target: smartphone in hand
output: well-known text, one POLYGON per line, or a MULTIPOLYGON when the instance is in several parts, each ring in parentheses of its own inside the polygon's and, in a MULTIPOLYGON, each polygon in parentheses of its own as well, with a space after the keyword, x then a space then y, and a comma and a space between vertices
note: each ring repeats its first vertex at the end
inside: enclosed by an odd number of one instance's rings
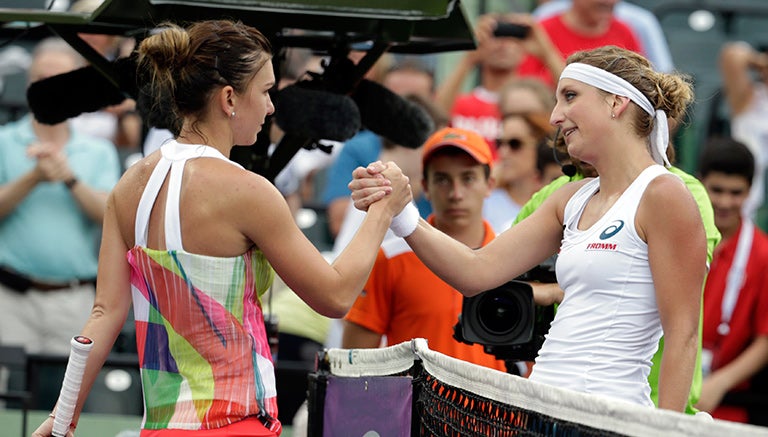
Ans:
POLYGON ((530 31, 530 27, 526 25, 519 24, 507 22, 497 22, 497 24, 493 34, 496 37, 509 37, 514 38, 523 39, 527 37, 530 31))

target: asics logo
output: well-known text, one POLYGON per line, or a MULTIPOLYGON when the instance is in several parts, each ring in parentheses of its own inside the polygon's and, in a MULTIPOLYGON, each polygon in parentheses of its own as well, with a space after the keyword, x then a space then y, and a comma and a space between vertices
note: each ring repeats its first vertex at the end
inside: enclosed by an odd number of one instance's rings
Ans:
POLYGON ((616 220, 610 225, 605 229, 602 232, 599 237, 602 241, 610 238, 615 235, 623 228, 624 224, 623 220, 616 220))

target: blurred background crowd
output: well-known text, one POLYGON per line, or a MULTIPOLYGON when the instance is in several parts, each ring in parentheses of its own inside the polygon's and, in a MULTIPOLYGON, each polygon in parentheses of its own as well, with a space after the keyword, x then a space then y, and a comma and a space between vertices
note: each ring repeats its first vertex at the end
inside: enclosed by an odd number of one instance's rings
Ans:
MULTIPOLYGON (((723 237, 721 246, 736 238, 742 220, 752 221, 759 230, 768 231, 765 170, 768 165, 768 3, 764 0, 463 0, 462 6, 471 20, 478 48, 473 51, 418 55, 383 55, 366 77, 425 109, 436 129, 450 126, 475 131, 487 141, 494 158, 489 193, 482 201, 482 215, 497 235, 509 227, 533 194, 564 174, 561 165, 569 161, 563 149, 553 154, 549 114, 555 103, 554 87, 568 55, 578 50, 613 44, 643 53, 658 70, 688 73, 697 95, 684 124, 672 127, 676 167, 703 180, 702 157, 708 157, 707 172, 721 171, 704 152, 712 142, 731 141, 745 147, 754 173, 740 173, 742 185, 716 185, 713 198, 715 221, 723 237)), ((47 37, 36 40, 0 40, 0 275, 5 288, 0 289, 0 346, 22 347, 27 354, 66 354, 72 333, 78 331, 89 312, 98 253, 98 230, 104 197, 121 173, 141 156, 157 149, 171 134, 144 124, 132 100, 72 119, 62 130, 39 124, 30 116, 25 93, 28 82, 78 68, 87 62, 64 43, 47 37), (9 143, 36 143, 28 152, 36 179, 23 171, 19 158, 3 151, 9 143), (76 136, 83 153, 61 154, 62 146, 76 136), (11 184, 24 195, 8 196, 11 184), (48 314, 66 314, 58 319, 48 314)), ((436 196, 424 191, 421 150, 400 145, 364 129, 345 143, 326 142, 327 147, 299 151, 274 181, 293 209, 295 220, 317 247, 331 259, 345 246, 359 223, 359 213, 352 208, 347 187, 353 169, 378 159, 393 160, 409 175, 420 213, 425 218, 436 212, 436 196)), ((306 373, 320 348, 342 345, 344 325, 316 314, 278 280, 264 305, 276 328, 278 371, 306 373)), ((732 318, 746 317, 751 328, 725 361, 715 362, 713 369, 738 359, 754 342, 768 339, 767 314, 768 291, 760 281, 749 300, 737 298, 732 318)), ((307 49, 291 48, 278 87, 284 87, 323 69, 322 59, 307 49)), ((83 33, 82 38, 109 60, 129 55, 135 44, 131 38, 83 33)), ((709 325, 713 334, 721 324, 723 289, 704 303, 705 350, 709 325)), ((88 12, 98 7, 100 0, 54 0, 52 9, 88 12)), ((705 379, 705 389, 717 392, 716 398, 743 385, 750 377, 724 382, 705 379)), ((130 317, 115 351, 116 356, 135 354, 130 317)), ((768 361, 768 350, 761 349, 752 356, 750 376, 758 373, 768 361)), ((284 133, 275 122, 268 134, 275 145, 284 133)), ((0 384, 13 386, 12 375, 0 372, 0 384)), ((278 386, 285 405, 294 400, 278 386)), ((768 263, 768 254, 756 251, 754 255, 768 263)), ((141 414, 140 403, 128 413, 141 414)), ((708 398, 710 410, 720 402, 708 398)))

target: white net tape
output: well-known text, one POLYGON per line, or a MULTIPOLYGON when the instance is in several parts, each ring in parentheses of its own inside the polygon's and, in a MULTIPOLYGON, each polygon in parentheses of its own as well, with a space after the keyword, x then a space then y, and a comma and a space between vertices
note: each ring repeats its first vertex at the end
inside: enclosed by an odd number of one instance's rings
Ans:
POLYGON ((429 349, 424 338, 380 349, 328 349, 326 353, 331 375, 353 377, 399 374, 412 367, 415 359, 420 359, 425 371, 443 383, 485 398, 563 420, 628 436, 759 436, 768 436, 768 428, 747 425, 711 419, 707 416, 695 416, 664 410, 644 407, 612 398, 581 393, 539 383, 517 376, 490 369, 452 358, 429 349))

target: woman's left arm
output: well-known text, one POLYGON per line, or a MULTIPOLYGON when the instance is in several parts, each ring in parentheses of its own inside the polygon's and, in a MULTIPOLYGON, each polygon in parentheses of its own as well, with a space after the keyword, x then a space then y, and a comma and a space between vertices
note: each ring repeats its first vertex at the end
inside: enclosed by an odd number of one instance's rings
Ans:
POLYGON ((689 191, 679 178, 671 175, 657 178, 649 184, 638 210, 637 221, 639 234, 647 242, 650 267, 654 282, 657 303, 664 334, 664 351, 660 370, 658 407, 683 412, 685 407, 693 377, 698 346, 698 329, 701 293, 706 273, 706 236, 698 207, 689 191))

